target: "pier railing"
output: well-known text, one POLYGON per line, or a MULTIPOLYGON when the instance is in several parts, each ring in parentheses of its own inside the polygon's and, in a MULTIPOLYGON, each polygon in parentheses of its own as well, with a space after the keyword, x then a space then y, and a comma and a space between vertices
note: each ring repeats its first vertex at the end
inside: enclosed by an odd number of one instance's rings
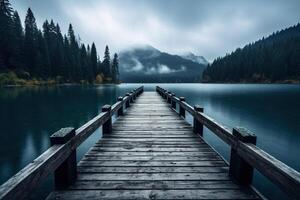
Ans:
POLYGON ((73 183, 76 179, 77 172, 76 151, 77 147, 81 145, 95 130, 102 126, 104 135, 112 131, 112 117, 116 112, 118 116, 123 115, 123 107, 127 108, 143 91, 143 85, 137 89, 133 90, 124 97, 118 97, 117 101, 113 106, 108 105, 102 106, 102 112, 81 127, 77 129, 71 127, 63 128, 55 133, 50 137, 51 147, 25 167, 1 186, 0 187, 0 199, 14 200, 24 199, 39 185, 47 178, 49 174, 54 173, 55 178, 54 179, 56 189, 62 189, 73 183))
POLYGON ((258 147, 256 145, 256 136, 245 128, 238 127, 233 129, 232 131, 227 128, 205 114, 203 112, 203 108, 198 105, 192 106, 185 102, 185 97, 176 97, 175 94, 162 88, 157 85, 156 90, 169 104, 176 112, 176 105, 179 105, 179 115, 185 118, 185 113, 186 111, 192 115, 194 119, 194 132, 202 136, 203 134, 203 127, 206 127, 227 144, 231 147, 231 151, 229 167, 229 175, 237 182, 242 185, 250 185, 252 181, 254 167, 257 170, 293 198, 300 199, 300 173, 272 156, 258 147))

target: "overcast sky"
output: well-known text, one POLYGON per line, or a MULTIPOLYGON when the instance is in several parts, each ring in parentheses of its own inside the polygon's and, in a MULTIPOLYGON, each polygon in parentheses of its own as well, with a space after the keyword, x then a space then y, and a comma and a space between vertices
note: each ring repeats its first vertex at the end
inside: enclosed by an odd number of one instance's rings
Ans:
POLYGON ((300 0, 197 0, 11 0, 14 9, 18 11, 24 21, 25 14, 28 7, 32 8, 40 28, 45 19, 53 19, 60 24, 63 32, 67 31, 68 23, 72 23, 76 32, 80 35, 82 42, 88 43, 95 42, 98 48, 101 55, 105 46, 107 43, 113 53, 135 45, 146 44, 151 45, 163 51, 175 54, 180 54, 189 51, 199 55, 202 55, 210 61, 217 57, 225 54, 245 45, 250 42, 257 40, 264 36, 267 36, 273 32, 296 24, 300 21, 300 0))

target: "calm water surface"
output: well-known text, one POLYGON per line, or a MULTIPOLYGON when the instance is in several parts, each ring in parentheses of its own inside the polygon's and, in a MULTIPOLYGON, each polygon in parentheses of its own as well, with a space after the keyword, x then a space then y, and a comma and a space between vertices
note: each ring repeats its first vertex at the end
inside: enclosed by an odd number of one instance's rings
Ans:
MULTIPOLYGON (((113 104, 118 96, 122 95, 141 84, 123 84, 115 86, 110 85, 90 87, 72 86, 48 87, 16 88, 0 88, 0 183, 4 182, 39 155, 49 147, 49 136, 59 128, 69 126, 78 127, 96 115, 103 104, 113 104)), ((193 105, 198 104, 204 107, 204 112, 218 121, 230 128, 238 126, 246 127, 257 135, 258 139, 257 145, 280 160, 300 171, 300 161, 299 157, 300 151, 300 85, 292 85, 220 84, 159 84, 163 87, 173 92, 178 96, 185 96, 187 102, 193 105)), ((271 199, 288 199, 278 188, 264 178, 260 173, 255 172, 254 185, 267 197, 271 199)), ((225 159, 229 159, 229 148, 209 131, 205 130, 204 137, 225 159)), ((101 129, 99 129, 78 149, 78 160, 101 136, 101 129)), ((39 199, 52 190, 53 181, 51 177, 40 188, 32 198, 39 199)), ((145 90, 154 90, 157 84, 146 84, 145 90)), ((191 116, 187 116, 187 121, 192 122, 191 116)))

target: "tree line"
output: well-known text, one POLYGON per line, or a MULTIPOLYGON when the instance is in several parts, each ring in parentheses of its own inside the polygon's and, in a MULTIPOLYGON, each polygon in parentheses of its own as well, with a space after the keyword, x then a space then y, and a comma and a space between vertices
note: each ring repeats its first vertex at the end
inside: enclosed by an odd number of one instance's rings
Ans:
POLYGON ((17 11, 12 9, 9 0, 0 0, 0 73, 4 73, 13 71, 21 78, 26 79, 30 79, 34 78, 44 80, 54 79, 63 82, 87 82, 91 83, 98 82, 119 82, 119 68, 118 55, 114 54, 112 61, 111 60, 108 46, 106 46, 103 61, 101 62, 97 53, 97 48, 93 42, 91 46, 81 43, 76 36, 72 24, 69 24, 68 33, 63 35, 59 25, 52 20, 50 21, 46 20, 43 24, 42 30, 37 27, 36 20, 31 9, 28 8, 23 29, 20 17, 17 11))
POLYGON ((203 80, 209 82, 280 82, 289 80, 300 81, 300 23, 296 25, 274 33, 267 38, 263 38, 253 43, 246 45, 243 49, 240 48, 222 58, 218 58, 211 63, 203 73, 203 80))

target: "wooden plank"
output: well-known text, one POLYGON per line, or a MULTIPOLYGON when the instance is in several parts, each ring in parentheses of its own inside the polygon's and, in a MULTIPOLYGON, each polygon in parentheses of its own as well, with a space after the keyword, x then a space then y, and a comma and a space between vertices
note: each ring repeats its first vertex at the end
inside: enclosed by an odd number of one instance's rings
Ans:
POLYGON ((241 187, 237 185, 230 181, 202 181, 204 180, 198 181, 154 181, 150 180, 144 181, 143 180, 139 181, 130 181, 127 180, 123 181, 110 181, 106 182, 102 181, 78 181, 69 188, 72 190, 104 190, 113 189, 130 190, 134 189, 139 190, 145 190, 149 189, 158 190, 173 190, 202 189, 241 189, 241 187))
POLYGON ((171 161, 200 161, 213 160, 217 160, 222 161, 222 159, 221 158, 217 156, 213 156, 209 155, 205 156, 201 155, 203 156, 167 156, 169 157, 163 156, 158 157, 152 156, 142 156, 144 157, 138 156, 94 156, 86 156, 81 160, 84 161, 100 160, 113 161, 125 160, 140 161, 166 161, 164 160, 171 161))
POLYGON ((167 167, 141 166, 140 167, 134 166, 129 167, 121 166, 116 166, 118 167, 110 166, 107 167, 103 166, 78 166, 78 172, 81 173, 228 173, 228 167, 226 166, 206 166, 198 167, 200 166, 194 167, 190 166, 186 167, 167 167))
POLYGON ((58 199, 62 200, 67 199, 77 200, 88 199, 99 199, 100 196, 102 200, 103 199, 117 200, 130 199, 167 199, 165 200, 174 199, 259 199, 256 194, 255 196, 252 191, 253 190, 247 189, 230 190, 226 189, 195 189, 191 190, 79 190, 59 191, 52 193, 46 200, 58 199))
POLYGON ((126 147, 102 147, 94 147, 90 150, 92 151, 107 152, 146 152, 197 152, 200 150, 207 151, 211 151, 211 148, 209 147, 188 148, 172 148, 174 147, 166 148, 168 147, 160 148, 137 148, 130 146, 126 147))
POLYGON ((177 142, 181 142, 179 141, 186 142, 193 142, 198 140, 199 141, 203 141, 200 137, 198 138, 166 138, 152 138, 154 137, 148 138, 113 138, 105 137, 100 140, 107 141, 116 141, 131 142, 129 141, 136 142, 140 142, 144 141, 145 142, 149 142, 154 141, 152 142, 158 141, 163 142, 161 141, 177 142))
POLYGON ((131 134, 125 135, 127 134, 113 134, 105 136, 105 138, 175 138, 179 139, 184 138, 189 138, 193 139, 194 138, 199 138, 195 135, 157 135, 159 134, 153 135, 141 135, 143 134, 139 135, 137 134, 135 135, 131 134))
POLYGON ((218 155, 212 149, 211 151, 201 152, 105 152, 93 151, 89 151, 86 155, 86 156, 93 155, 114 156, 118 155, 121 156, 165 156, 163 157, 172 156, 192 156, 211 155, 218 155))
POLYGON ((91 161, 81 161, 77 164, 80 166, 122 166, 126 167, 131 166, 150 166, 157 167, 155 166, 169 167, 176 166, 180 167, 180 166, 184 167, 195 166, 193 167, 210 166, 226 166, 225 162, 223 161, 98 161, 95 160, 91 161))
POLYGON ((136 147, 141 148, 190 148, 207 147, 207 148, 210 147, 206 144, 205 143, 201 144, 192 144, 194 145, 188 144, 161 144, 157 145, 153 144, 135 144, 117 143, 109 143, 107 144, 97 144, 93 146, 96 147, 120 147, 128 149, 128 148, 132 148, 136 147))
POLYGON ((79 173, 77 179, 77 180, 82 181, 82 180, 87 181, 104 181, 125 180, 160 180, 158 181, 167 180, 180 180, 184 181, 193 180, 230 180, 230 179, 227 173, 181 173, 177 172, 179 173, 79 173))

